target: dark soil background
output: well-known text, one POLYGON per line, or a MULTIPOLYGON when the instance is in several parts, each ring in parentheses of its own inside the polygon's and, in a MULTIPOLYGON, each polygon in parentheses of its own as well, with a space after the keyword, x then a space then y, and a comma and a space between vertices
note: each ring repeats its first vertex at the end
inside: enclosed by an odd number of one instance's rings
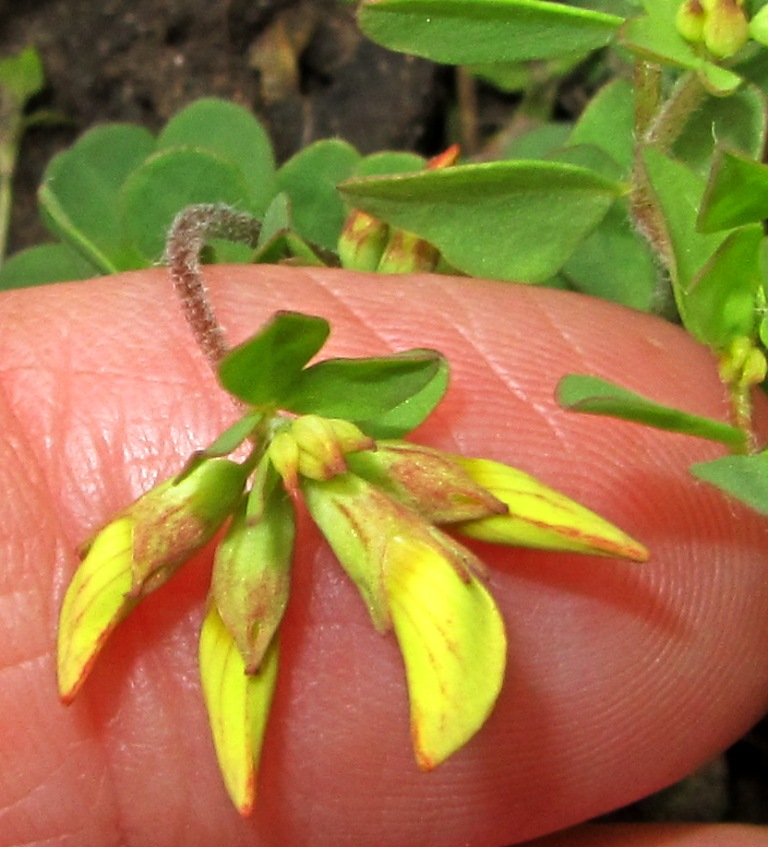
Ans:
MULTIPOLYGON (((280 163, 314 139, 339 135, 365 153, 383 149, 413 150, 430 156, 458 139, 471 146, 513 126, 515 99, 481 85, 462 86, 453 70, 383 50, 363 39, 356 28, 352 6, 339 0, 6 0, 0 0, 0 56, 12 54, 31 44, 42 55, 48 87, 30 106, 57 114, 58 121, 30 128, 24 137, 16 177, 9 252, 48 239, 38 217, 35 194, 47 161, 91 125, 108 121, 135 122, 157 131, 175 112, 196 98, 214 95, 233 100, 255 111, 269 131, 280 163)), ((610 816, 613 820, 736 821, 768 824, 768 720, 699 773, 677 785, 610 816)), ((555 93, 556 110, 565 117, 575 117, 588 96, 584 75, 574 75, 555 93)))

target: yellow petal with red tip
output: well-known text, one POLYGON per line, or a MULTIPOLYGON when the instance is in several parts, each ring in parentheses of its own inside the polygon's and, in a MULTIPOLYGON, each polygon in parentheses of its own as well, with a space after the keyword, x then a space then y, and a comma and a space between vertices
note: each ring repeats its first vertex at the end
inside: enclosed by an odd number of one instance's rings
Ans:
POLYGON ((128 596, 132 586, 133 550, 133 521, 128 518, 121 518, 108 525, 95 538, 75 573, 66 593, 60 615, 57 650, 57 665, 59 694, 63 702, 70 703, 81 687, 110 633, 138 601, 128 596))
POLYGON ((494 706, 502 686, 506 660, 506 639, 502 617, 491 595, 475 577, 462 578, 452 563, 433 546, 409 536, 396 536, 387 545, 385 564, 385 588, 395 631, 404 660, 410 701, 412 739, 417 762, 422 769, 431 770, 464 745, 483 725, 494 706))
POLYGON ((617 527, 583 506, 518 469, 494 461, 454 456, 456 460, 474 481, 489 491, 509 507, 509 514, 492 516, 455 525, 453 529, 467 536, 494 543, 560 551, 619 557, 641 562, 649 559, 647 549, 617 527))
POLYGON ((199 653, 202 687, 218 762, 228 794, 241 815, 246 816, 251 813, 255 800, 257 771, 270 707, 276 682, 278 656, 276 640, 272 640, 257 674, 246 675, 245 663, 232 637, 224 625, 215 607, 211 604, 204 620, 200 636, 199 653))

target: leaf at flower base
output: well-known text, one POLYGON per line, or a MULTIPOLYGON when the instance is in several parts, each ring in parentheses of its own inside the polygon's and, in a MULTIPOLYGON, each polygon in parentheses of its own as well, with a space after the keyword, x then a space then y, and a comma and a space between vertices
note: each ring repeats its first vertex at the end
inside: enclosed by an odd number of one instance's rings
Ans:
POLYGON ((327 338, 330 330, 328 322, 322 318, 295 312, 282 311, 276 313, 257 334, 230 351, 219 364, 219 377, 224 389, 250 405, 278 404, 283 402, 286 394, 297 380, 307 362, 321 349, 327 338))
POLYGON ((648 552, 645 547, 614 525, 585 507, 522 471, 494 461, 455 456, 454 458, 475 482, 482 486, 508 506, 508 514, 488 517, 460 524, 455 527, 456 531, 464 535, 493 543, 595 555, 619 557, 641 562, 648 560, 648 552))
POLYGON ((339 189, 353 206, 392 225, 415 233, 439 249, 446 261, 465 273, 503 280, 543 282, 553 275, 601 220, 624 187, 584 167, 557 162, 525 161, 507 161, 459 166, 391 177, 356 179, 340 184, 339 189), (557 233, 557 237, 542 237, 542 233, 557 233))
POLYGON ((402 438, 422 423, 441 401, 448 387, 450 368, 447 360, 441 359, 433 376, 421 389, 386 412, 373 419, 359 419, 355 422, 366 433, 375 438, 402 438))
POLYGON ((514 62, 551 58, 590 51, 609 44, 623 18, 573 6, 536 0, 368 0, 362 4, 359 14, 360 28, 370 39, 391 49, 450 64, 464 64, 488 62, 514 62))
POLYGON ((139 600, 128 597, 132 586, 133 546, 133 521, 123 517, 108 525, 94 540, 84 559, 77 569, 67 590, 61 610, 58 633, 57 653, 59 694, 63 702, 69 703, 74 699, 111 632, 136 604, 139 600))
POLYGON ((589 375, 569 374, 560 381, 556 390, 557 402, 566 409, 589 414, 605 415, 643 424, 667 431, 676 432, 719 442, 736 451, 742 451, 745 446, 745 435, 737 428, 717 420, 691 414, 671 407, 665 406, 603 379, 589 375))
POLYGON ((737 456, 726 456, 712 461, 693 464, 690 469, 694 476, 711 484, 763 514, 768 514, 768 453, 764 452, 755 455, 737 456))
MULTIPOLYGON (((355 359, 329 359, 315 364, 303 371, 284 400, 284 408, 300 414, 310 413, 333 418, 342 418, 353 421, 375 421, 379 416, 390 415, 397 409, 406 414, 405 404, 417 398, 424 389, 436 380, 440 380, 446 366, 443 356, 435 350, 415 349, 387 356, 355 359)), ((414 408, 415 417, 423 420, 422 408, 414 408)))
POLYGON ((708 185, 703 197, 698 217, 698 225, 701 230, 708 233, 762 220, 768 217, 768 166, 730 150, 720 149, 715 157, 708 185))
POLYGON ((241 815, 246 816, 251 813, 255 801, 257 772, 267 722, 276 682, 278 663, 278 645, 273 639, 257 675, 246 674, 244 662, 232 637, 224 625, 215 607, 211 604, 203 622, 200 636, 199 653, 202 687, 218 763, 230 798, 241 815))
POLYGON ((412 739, 418 765, 425 770, 432 769, 467 743, 483 725, 494 707, 502 686, 506 661, 506 639, 503 620, 494 600, 484 586, 474 577, 462 578, 453 565, 432 546, 410 536, 400 535, 389 540, 385 555, 385 590, 395 631, 404 660, 410 701, 412 739))

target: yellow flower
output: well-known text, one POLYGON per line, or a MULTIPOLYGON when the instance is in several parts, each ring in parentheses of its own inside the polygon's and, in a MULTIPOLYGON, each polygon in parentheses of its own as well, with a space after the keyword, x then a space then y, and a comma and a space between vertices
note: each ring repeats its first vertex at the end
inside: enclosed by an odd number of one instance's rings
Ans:
POLYGON ((168 480, 142 496, 99 532, 86 548, 84 558, 75 572, 65 595, 60 615, 57 651, 59 692, 63 702, 70 702, 78 692, 109 635, 140 599, 161 586, 181 564, 210 540, 240 500, 248 471, 236 463, 221 459, 203 460, 187 474, 168 480))
POLYGON ((506 645, 503 622, 494 600, 476 576, 485 569, 472 553, 401 502, 361 478, 349 473, 324 481, 305 480, 302 486, 308 508, 339 560, 358 587, 380 632, 394 628, 403 655, 411 705, 412 738, 417 761, 422 768, 431 769, 462 746, 483 724, 498 697, 505 669, 506 645))
POLYGON ((246 816, 251 813, 255 799, 257 771, 270 707, 275 688, 278 665, 278 646, 275 638, 271 641, 260 665, 258 673, 247 674, 244 660, 234 640, 223 623, 214 605, 210 605, 202 626, 199 645, 199 660, 203 693, 209 718, 216 755, 229 796, 241 815, 246 816))
POLYGON ((524 472, 494 461, 453 456, 454 460, 463 467, 473 480, 507 505, 508 513, 457 524, 454 528, 463 535, 494 543, 561 551, 620 557, 641 562, 648 560, 648 552, 645 547, 612 524, 578 503, 550 488, 524 472))

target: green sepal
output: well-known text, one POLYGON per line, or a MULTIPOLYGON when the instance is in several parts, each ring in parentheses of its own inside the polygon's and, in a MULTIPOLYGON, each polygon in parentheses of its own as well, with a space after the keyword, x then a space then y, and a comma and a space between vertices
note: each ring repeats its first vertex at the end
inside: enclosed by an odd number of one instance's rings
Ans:
POLYGON ((214 562, 211 593, 221 618, 237 645, 249 674, 256 673, 282 619, 288 600, 290 584, 290 570, 295 534, 295 518, 293 505, 285 489, 277 483, 277 476, 264 461, 261 472, 257 474, 252 490, 233 519, 224 538, 218 547, 214 562))

